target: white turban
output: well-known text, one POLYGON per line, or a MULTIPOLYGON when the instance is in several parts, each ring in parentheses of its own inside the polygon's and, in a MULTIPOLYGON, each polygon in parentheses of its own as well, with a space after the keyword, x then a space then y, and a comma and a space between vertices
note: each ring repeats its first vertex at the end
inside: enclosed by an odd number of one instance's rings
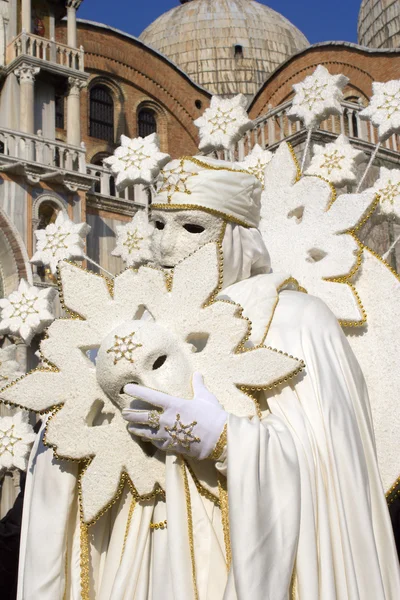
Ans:
POLYGON ((160 182, 152 207, 156 209, 169 210, 204 210, 218 216, 226 218, 230 221, 246 227, 258 227, 260 219, 260 206, 262 186, 259 180, 249 172, 231 163, 206 157, 184 157, 170 162, 161 173, 160 182))

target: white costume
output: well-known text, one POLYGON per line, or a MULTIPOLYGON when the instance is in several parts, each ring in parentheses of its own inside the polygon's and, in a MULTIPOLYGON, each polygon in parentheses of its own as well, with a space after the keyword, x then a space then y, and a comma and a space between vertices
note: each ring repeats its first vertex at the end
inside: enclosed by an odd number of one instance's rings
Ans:
MULTIPOLYGON (((185 210, 206 211, 210 229, 227 219, 222 246, 224 258, 224 289, 220 296, 241 304, 253 327, 249 343, 256 346, 262 343, 304 360, 305 369, 296 379, 260 396, 261 420, 228 415, 227 446, 217 468, 211 460, 192 465, 204 487, 200 490, 180 455, 166 454, 166 501, 134 502, 127 486, 118 502, 89 529, 90 555, 90 578, 85 578, 86 561, 85 540, 79 520, 77 466, 53 459, 52 451, 38 444, 32 453, 25 502, 21 550, 19 600, 87 600, 249 600, 395 600, 400 597, 399 571, 390 522, 376 461, 367 390, 359 366, 332 312, 318 299, 287 288, 287 276, 269 272, 269 258, 258 229, 260 187, 249 174, 226 172, 221 164, 214 163, 214 170, 194 164, 197 188, 189 195, 184 191, 171 198, 167 189, 155 201, 154 219, 164 219, 159 235, 185 210), (219 503, 212 491, 217 489, 220 478, 219 503), (227 524, 226 501, 229 505, 229 528, 227 524), (208 184, 212 194, 203 195, 208 184), (228 496, 223 490, 226 476, 228 496), (167 521, 167 526, 152 526, 167 521), (213 208, 218 203, 219 215, 213 208)), ((172 267, 186 246, 163 252, 172 267)))

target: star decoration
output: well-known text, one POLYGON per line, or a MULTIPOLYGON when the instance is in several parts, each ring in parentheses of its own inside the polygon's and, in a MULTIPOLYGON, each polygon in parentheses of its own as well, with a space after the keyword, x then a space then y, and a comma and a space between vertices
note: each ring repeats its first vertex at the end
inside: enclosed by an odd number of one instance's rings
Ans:
POLYGON ((380 170, 379 178, 374 184, 373 188, 380 197, 380 213, 396 215, 400 219, 400 169, 388 169, 383 166, 380 170))
POLYGON ((141 184, 151 184, 159 174, 162 167, 170 161, 170 155, 160 152, 159 139, 156 132, 144 138, 140 137, 131 139, 123 135, 121 137, 121 145, 115 151, 113 156, 107 158, 102 162, 110 167, 112 171, 116 176, 116 185, 119 190, 125 189, 128 185, 141 184))
POLYGON ((373 94, 369 106, 359 113, 361 119, 370 120, 375 127, 378 127, 379 140, 383 141, 389 137, 394 133, 400 133, 400 80, 392 80, 385 83, 374 82, 372 85, 373 94))
POLYGON ((114 366, 119 361, 123 359, 128 361, 132 363, 134 362, 133 354, 136 349, 143 346, 140 344, 136 344, 133 340, 135 332, 127 336, 121 337, 117 335, 114 336, 114 346, 108 349, 107 352, 114 355, 114 366))
POLYGON ((121 257, 124 262, 130 267, 139 265, 148 262, 152 259, 152 253, 150 249, 151 237, 154 230, 154 224, 148 221, 146 213, 142 210, 138 210, 132 220, 125 225, 116 227, 116 239, 117 241, 115 249, 112 251, 112 255, 121 257))
POLYGON ((178 192, 184 193, 190 196, 191 192, 187 186, 188 179, 199 175, 198 173, 188 170, 186 170, 184 157, 182 158, 178 166, 167 169, 168 167, 161 172, 161 183, 157 193, 167 193, 167 201, 170 203, 174 194, 178 192))
POLYGON ((292 85, 295 92, 291 108, 287 115, 294 120, 302 119, 307 129, 314 128, 328 116, 334 114, 341 114, 343 111, 341 104, 343 100, 343 89, 350 79, 342 75, 331 75, 327 69, 320 64, 312 75, 306 77, 302 82, 292 85))
POLYGON ((201 439, 193 435, 193 430, 197 423, 198 422, 194 421, 188 425, 183 425, 180 419, 181 419, 180 414, 177 414, 175 423, 173 427, 165 426, 165 430, 171 438, 171 441, 168 448, 172 448, 178 446, 180 446, 186 449, 190 449, 191 443, 200 443, 201 439))
POLYGON ((25 472, 31 446, 35 438, 35 434, 32 427, 28 422, 27 414, 19 410, 15 415, 11 416, 0 417, 0 473, 4 472, 11 469, 19 469, 25 472))
POLYGON ((365 159, 364 153, 356 149, 351 145, 346 136, 340 135, 335 141, 324 146, 316 145, 313 150, 313 157, 309 166, 306 172, 307 175, 318 175, 326 179, 337 186, 341 186, 356 183, 357 177, 356 166, 365 159))
POLYGON ((0 326, 0 334, 10 333, 14 335, 18 335, 29 345, 34 335, 41 332, 50 325, 55 318, 51 311, 51 304, 56 293, 56 289, 50 288, 40 289, 29 285, 23 278, 20 282, 18 290, 11 293, 8 298, 0 300, 1 315, 0 326))
POLYGON ((20 366, 16 359, 16 352, 17 348, 15 344, 10 345, 0 349, 0 387, 2 387, 24 375, 24 372, 20 371, 20 366))
POLYGON ((200 140, 199 149, 207 152, 213 150, 225 149, 229 150, 244 134, 249 129, 253 127, 253 122, 249 119, 246 111, 247 103, 247 99, 242 93, 230 99, 222 98, 214 95, 211 100, 210 107, 206 109, 201 117, 193 122, 199 129, 200 140))
POLYGON ((245 158, 243 161, 237 163, 238 166, 245 169, 259 179, 264 188, 265 183, 265 179, 264 174, 266 165, 269 163, 273 156, 272 152, 265 150, 257 143, 252 150, 245 158))
POLYGON ((36 241, 36 251, 30 262, 34 264, 42 264, 49 267, 53 275, 56 273, 57 265, 60 260, 82 260, 84 257, 84 252, 85 238, 91 230, 90 226, 86 223, 80 223, 76 224, 68 218, 69 217, 61 210, 57 216, 55 223, 49 224, 46 228, 35 231, 36 241))

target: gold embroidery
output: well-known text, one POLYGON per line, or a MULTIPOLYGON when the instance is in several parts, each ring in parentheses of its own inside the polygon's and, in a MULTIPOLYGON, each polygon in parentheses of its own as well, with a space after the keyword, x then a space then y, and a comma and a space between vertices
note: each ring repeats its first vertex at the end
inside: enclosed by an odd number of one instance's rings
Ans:
POLYGON ((139 250, 141 245, 140 242, 144 240, 144 238, 140 236, 139 236, 137 228, 133 231, 127 231, 126 234, 127 234, 126 239, 123 243, 123 245, 127 248, 129 253, 131 253, 135 250, 139 250))
POLYGON ((226 485, 226 481, 220 481, 219 479, 218 484, 219 495, 220 501, 222 522, 226 554, 226 560, 228 573, 231 567, 232 559, 231 544, 230 535, 229 514, 229 510, 228 493, 226 485))
POLYGON ((191 501, 190 491, 186 469, 184 462, 182 465, 182 470, 184 483, 187 514, 188 531, 190 552, 191 557, 193 589, 194 595, 195 600, 199 600, 198 592, 197 587, 196 568, 195 561, 194 542, 193 529, 193 523, 191 501))
POLYGON ((136 349, 142 347, 142 344, 136 344, 133 340, 134 336, 136 332, 134 332, 129 335, 122 337, 115 335, 114 338, 114 345, 106 351, 108 355, 110 353, 114 355, 114 365, 116 365, 118 361, 124 359, 131 363, 135 362, 134 361, 133 354, 136 349))
POLYGON ((151 522, 150 525, 150 529, 154 530, 165 529, 167 528, 167 520, 165 520, 158 523, 155 523, 151 522))
POLYGON ((121 564, 122 560, 125 550, 128 536, 135 507, 136 507, 136 501, 134 497, 132 497, 129 510, 126 527, 124 537, 123 546, 121 554, 120 562, 121 564))
POLYGON ((187 183, 190 178, 199 175, 199 173, 187 171, 186 172, 184 163, 186 159, 184 157, 180 159, 179 166, 166 170, 162 170, 160 174, 162 181, 160 188, 156 191, 158 195, 166 191, 167 195, 167 200, 168 204, 171 203, 173 195, 178 192, 180 192, 189 195, 192 193, 187 187, 187 183))
POLYGON ((224 449, 227 444, 227 424, 225 423, 224 427, 218 440, 213 450, 210 454, 208 458, 214 461, 218 461, 224 449))
POLYGON ((165 427, 164 429, 172 439, 169 445, 168 444, 168 449, 176 447, 181 446, 187 450, 191 450, 190 449, 191 444, 196 443, 200 443, 201 439, 193 435, 193 428, 197 425, 197 421, 193 421, 193 422, 187 425, 182 424, 180 414, 177 414, 175 423, 174 423, 173 427, 165 427))

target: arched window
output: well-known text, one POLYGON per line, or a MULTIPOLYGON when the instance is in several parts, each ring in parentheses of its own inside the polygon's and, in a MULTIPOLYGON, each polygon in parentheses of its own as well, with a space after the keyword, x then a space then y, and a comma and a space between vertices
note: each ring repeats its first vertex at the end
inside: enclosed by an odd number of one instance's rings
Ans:
POLYGON ((90 136, 105 140, 112 143, 114 142, 114 104, 112 96, 108 88, 102 85, 96 85, 90 89, 90 136))
POLYGON ((139 109, 138 114, 138 135, 141 137, 145 137, 153 133, 157 132, 157 126, 156 115, 155 111, 147 107, 139 109))

